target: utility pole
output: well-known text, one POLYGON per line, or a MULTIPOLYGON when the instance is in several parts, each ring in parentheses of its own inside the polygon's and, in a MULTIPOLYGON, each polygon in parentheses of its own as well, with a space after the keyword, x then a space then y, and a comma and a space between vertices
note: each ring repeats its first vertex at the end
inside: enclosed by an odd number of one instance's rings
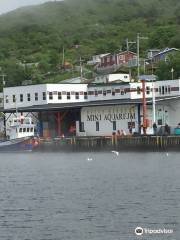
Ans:
POLYGON ((140 33, 137 33, 137 77, 139 81, 140 69, 140 53, 139 55, 140 47, 140 39, 147 39, 149 38, 140 36, 140 33))
POLYGON ((83 61, 80 55, 80 73, 81 83, 82 81, 83 76, 83 72, 82 63, 83 61))
POLYGON ((64 46, 63 46, 62 59, 62 66, 64 69, 65 57, 65 53, 64 46))
POLYGON ((128 53, 129 51, 129 44, 135 44, 137 42, 133 41, 129 41, 127 37, 126 42, 126 49, 128 53))
POLYGON ((155 83, 152 79, 152 98, 153 112, 153 123, 156 123, 156 108, 155 93, 155 83))
MULTIPOLYGON (((129 41, 127 37, 126 42, 126 50, 128 54, 129 52, 129 44, 134 44, 137 42, 129 41)), ((130 80, 131 82, 131 66, 127 66, 129 67, 129 72, 130 80)))
POLYGON ((174 79, 174 71, 173 67, 171 68, 172 80, 174 79))

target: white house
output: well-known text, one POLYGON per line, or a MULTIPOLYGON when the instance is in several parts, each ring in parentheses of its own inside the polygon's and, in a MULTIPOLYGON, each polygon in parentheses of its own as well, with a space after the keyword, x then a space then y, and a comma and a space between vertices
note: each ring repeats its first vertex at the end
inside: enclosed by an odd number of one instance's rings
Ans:
POLYGON ((119 82, 126 82, 126 83, 130 82, 130 75, 128 74, 122 74, 118 73, 116 74, 110 74, 100 75, 95 77, 94 83, 104 83, 119 82))

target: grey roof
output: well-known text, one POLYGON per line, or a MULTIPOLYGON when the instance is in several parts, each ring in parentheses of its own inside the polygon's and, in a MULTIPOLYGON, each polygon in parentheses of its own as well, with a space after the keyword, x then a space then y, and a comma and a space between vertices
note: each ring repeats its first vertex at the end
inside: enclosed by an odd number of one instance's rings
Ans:
POLYGON ((84 83, 89 80, 86 79, 84 78, 81 79, 81 77, 77 77, 75 78, 74 78, 63 80, 58 83, 62 84, 67 83, 73 83, 71 84, 76 83, 84 83))
POLYGON ((179 51, 179 49, 175 48, 165 48, 165 49, 154 55, 153 57, 154 59, 157 55, 158 56, 162 54, 165 54, 172 51, 179 51))
POLYGON ((153 75, 141 75, 139 76, 139 80, 152 81, 153 81, 157 80, 157 76, 152 74, 153 75))

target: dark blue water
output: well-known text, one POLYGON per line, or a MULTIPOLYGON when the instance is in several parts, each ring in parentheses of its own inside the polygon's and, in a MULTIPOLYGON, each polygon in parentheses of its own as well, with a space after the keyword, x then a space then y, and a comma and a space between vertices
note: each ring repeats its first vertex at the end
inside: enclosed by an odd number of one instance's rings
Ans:
POLYGON ((180 153, 121 153, 117 156, 111 153, 38 153, 0 154, 0 239, 5 240, 100 240, 119 240, 150 239, 156 240, 161 239, 178 240, 180 235, 180 153), (134 229, 138 226, 155 229, 164 228, 173 229, 174 233, 170 234, 135 236, 134 229), (92 157, 92 161, 87 160, 92 157))

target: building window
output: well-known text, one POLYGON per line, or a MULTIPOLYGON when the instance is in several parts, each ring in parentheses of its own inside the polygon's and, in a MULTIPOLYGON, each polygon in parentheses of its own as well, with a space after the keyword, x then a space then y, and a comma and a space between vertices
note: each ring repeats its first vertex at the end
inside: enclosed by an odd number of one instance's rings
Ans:
POLYGON ((112 89, 112 96, 115 96, 115 89, 112 89))
POLYGON ((53 100, 53 93, 51 92, 49 92, 49 100, 53 100))
POLYGON ((170 95, 171 91, 171 88, 168 84, 168 92, 170 95))
POLYGON ((106 90, 103 90, 103 96, 106 96, 106 90))
POLYGON ((163 85, 162 87, 162 95, 164 95, 165 91, 165 87, 163 85))
POLYGON ((58 100, 61 100, 62 98, 62 93, 60 92, 58 92, 58 100))
POLYGON ((67 92, 67 100, 70 100, 71 96, 70 98, 70 92, 67 92))
POLYGON ((161 96, 161 86, 159 86, 159 93, 161 96))
POLYGON ((113 131, 116 131, 116 121, 111 122, 113 123, 113 131))
POLYGON ((165 92, 167 95, 168 91, 168 86, 165 86, 165 92))
POLYGON ((16 95, 13 95, 13 103, 17 102, 16 101, 16 95))
POLYGON ((79 122, 79 132, 85 132, 84 127, 84 122, 79 122))
POLYGON ((20 102, 23 102, 23 94, 20 94, 20 102))
POLYGON ((26 128, 23 128, 23 132, 26 132, 26 128))
POLYGON ((27 101, 28 101, 32 100, 30 98, 30 93, 27 93, 27 101))
POLYGON ((150 87, 148 85, 146 88, 146 94, 150 94, 150 87))
POLYGON ((137 94, 141 94, 141 88, 139 87, 137 87, 137 94))
POLYGON ((98 96, 98 92, 99 91, 95 90, 95 96, 98 96))
POLYGON ((79 92, 75 92, 75 99, 79 99, 79 92))
POLYGON ((19 131, 19 133, 22 133, 22 128, 20 128, 19 131))
POLYGON ((120 93, 120 89, 115 89, 115 93, 120 93))
POLYGON ((38 93, 36 91, 35 96, 35 101, 38 101, 38 93))
POLYGON ((41 93, 43 94, 43 100, 46 100, 46 92, 41 93))
POLYGON ((96 131, 99 131, 99 122, 97 120, 96 125, 96 131))
POLYGON ((87 92, 84 92, 84 99, 88 99, 88 95, 87 92))

